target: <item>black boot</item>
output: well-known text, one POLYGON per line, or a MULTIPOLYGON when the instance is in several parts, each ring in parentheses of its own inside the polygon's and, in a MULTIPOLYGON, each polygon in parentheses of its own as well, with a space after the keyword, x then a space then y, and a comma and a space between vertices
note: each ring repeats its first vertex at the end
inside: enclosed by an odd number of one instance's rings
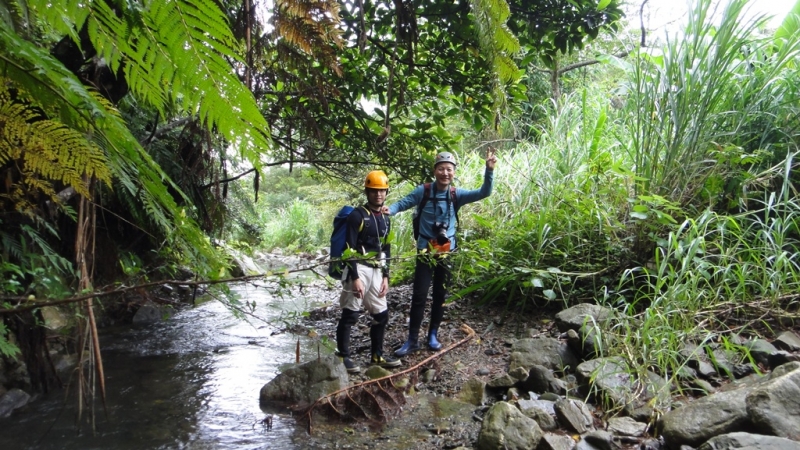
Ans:
POLYGON ((348 373, 359 373, 361 369, 350 357, 350 340, 351 328, 357 321, 359 312, 346 309, 343 309, 341 318, 338 324, 336 334, 337 348, 336 355, 342 358, 343 363, 348 373))

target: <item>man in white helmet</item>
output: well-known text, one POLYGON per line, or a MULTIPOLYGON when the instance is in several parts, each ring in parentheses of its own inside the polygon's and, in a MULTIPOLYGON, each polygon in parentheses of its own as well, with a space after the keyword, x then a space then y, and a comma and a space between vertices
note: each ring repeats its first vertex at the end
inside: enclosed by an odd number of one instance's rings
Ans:
POLYGON ((423 319, 428 290, 433 286, 431 313, 426 343, 429 349, 436 351, 441 349, 442 345, 438 339, 438 330, 443 318, 444 310, 443 306, 451 280, 451 272, 449 258, 443 258, 442 255, 456 250, 456 211, 465 204, 483 199, 491 195, 493 187, 493 171, 498 159, 491 148, 487 153, 484 180, 479 190, 469 190, 452 187, 457 165, 456 157, 450 152, 442 152, 435 156, 433 173, 436 181, 418 186, 408 195, 387 209, 391 215, 415 207, 419 208, 416 220, 418 224, 417 248, 418 252, 415 268, 408 340, 396 351, 394 355, 402 357, 419 350, 419 333, 423 319))

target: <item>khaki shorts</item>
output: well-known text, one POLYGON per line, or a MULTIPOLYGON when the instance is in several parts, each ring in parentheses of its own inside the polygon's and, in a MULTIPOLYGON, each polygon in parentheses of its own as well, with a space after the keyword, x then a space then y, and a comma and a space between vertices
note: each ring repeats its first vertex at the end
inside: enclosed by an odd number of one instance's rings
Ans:
MULTIPOLYGON (((356 311, 361 311, 363 303, 364 309, 370 314, 377 314, 381 313, 387 309, 387 301, 385 296, 379 296, 379 293, 383 278, 383 273, 380 267, 375 268, 361 264, 356 264, 357 270, 364 289, 363 299, 354 297, 352 286, 352 281, 342 281, 343 289, 339 301, 341 308, 356 311)), ((344 269, 342 280, 346 279, 349 268, 349 266, 344 269)))

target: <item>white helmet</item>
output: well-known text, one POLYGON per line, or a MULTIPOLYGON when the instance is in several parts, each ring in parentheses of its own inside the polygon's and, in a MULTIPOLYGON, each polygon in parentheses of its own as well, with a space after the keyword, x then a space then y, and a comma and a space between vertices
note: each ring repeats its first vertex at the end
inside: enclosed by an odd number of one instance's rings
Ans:
POLYGON ((448 152, 441 152, 436 155, 434 163, 434 168, 440 163, 447 162, 453 164, 454 167, 457 166, 456 158, 452 153, 448 152))

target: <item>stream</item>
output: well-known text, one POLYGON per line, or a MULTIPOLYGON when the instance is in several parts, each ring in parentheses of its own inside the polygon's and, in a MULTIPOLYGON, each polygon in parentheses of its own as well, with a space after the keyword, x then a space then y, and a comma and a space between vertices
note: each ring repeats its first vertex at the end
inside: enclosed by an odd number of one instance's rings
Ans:
MULTIPOLYGON (((263 287, 250 284, 231 287, 243 301, 256 302, 255 314, 264 321, 246 321, 236 317, 219 301, 207 299, 196 307, 180 310, 170 319, 142 327, 125 326, 101 329, 100 340, 105 372, 107 399, 105 413, 98 397, 94 417, 96 432, 91 432, 92 411, 84 411, 81 427, 76 426, 77 409, 74 381, 68 390, 56 390, 40 397, 0 422, 0 449, 263 449, 267 448, 294 449, 309 448, 305 433, 287 413, 274 415, 272 430, 267 430, 261 423, 265 416, 259 405, 259 392, 262 386, 276 376, 283 366, 295 363, 295 346, 300 338, 302 355, 317 354, 319 340, 278 331, 284 326, 284 321, 338 297, 338 289, 321 286, 300 288, 293 287, 290 295, 276 296, 263 287)), ((332 352, 321 345, 323 352, 332 352)))

